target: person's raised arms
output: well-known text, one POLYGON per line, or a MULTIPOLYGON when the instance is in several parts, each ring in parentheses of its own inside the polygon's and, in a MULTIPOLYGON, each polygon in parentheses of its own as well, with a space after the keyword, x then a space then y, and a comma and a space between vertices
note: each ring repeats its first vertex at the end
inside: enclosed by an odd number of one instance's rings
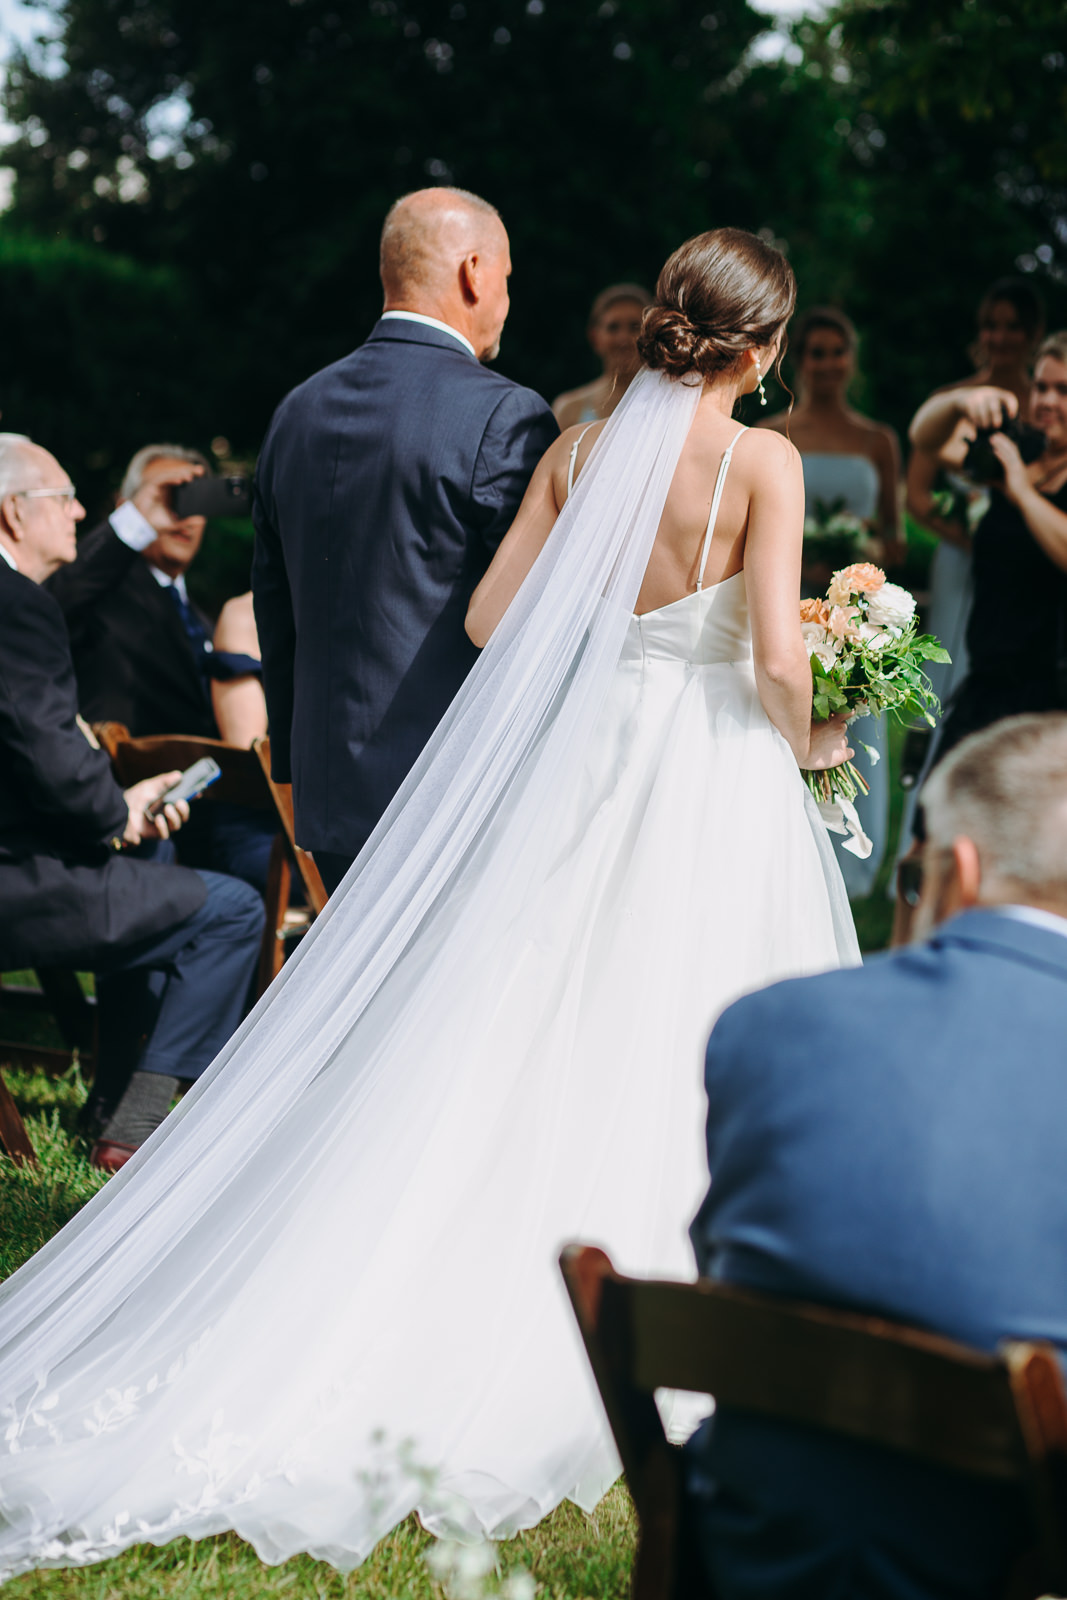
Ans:
POLYGON ((969 424, 970 429, 999 428, 1005 418, 1013 418, 1018 414, 1019 405, 1017 397, 1010 391, 989 386, 962 386, 957 388, 936 393, 923 403, 913 418, 908 431, 910 441, 916 448, 933 453, 940 452, 952 437, 961 421, 969 424))
POLYGON ((486 573, 472 595, 465 622, 466 633, 480 649, 487 643, 528 575, 545 544, 566 499, 569 463, 572 449, 584 432, 576 464, 580 468, 603 424, 594 424, 584 429, 577 426, 568 430, 550 446, 536 468, 514 521, 501 542, 486 573))

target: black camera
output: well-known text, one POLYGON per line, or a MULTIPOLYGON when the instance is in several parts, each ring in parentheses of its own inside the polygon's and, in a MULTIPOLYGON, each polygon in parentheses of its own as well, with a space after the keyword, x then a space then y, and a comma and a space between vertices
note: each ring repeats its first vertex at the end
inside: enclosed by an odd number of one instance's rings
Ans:
POLYGON ((251 480, 244 476, 219 476, 205 475, 174 486, 171 496, 171 504, 175 517, 182 518, 194 516, 231 518, 246 517, 251 513, 251 480))
POLYGON ((999 428, 977 429, 976 436, 969 446, 961 468, 964 475, 974 483, 984 485, 998 485, 1004 482, 1003 466, 995 454, 990 441, 994 433, 1001 433, 1015 444, 1024 463, 1029 464, 1039 459, 1045 449, 1045 435, 1038 430, 1015 419, 1005 419, 999 428))

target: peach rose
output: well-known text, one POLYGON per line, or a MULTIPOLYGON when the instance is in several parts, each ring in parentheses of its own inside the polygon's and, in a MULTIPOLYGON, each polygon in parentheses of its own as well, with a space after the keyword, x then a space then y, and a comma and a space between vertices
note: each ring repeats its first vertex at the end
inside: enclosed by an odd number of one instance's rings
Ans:
POLYGON ((807 599, 800 602, 800 617, 802 624, 817 624, 824 626, 829 622, 830 609, 826 602, 820 599, 807 599))
POLYGON ((838 605, 846 605, 850 597, 855 594, 875 594, 886 582, 885 573, 870 562, 852 564, 846 568, 834 573, 828 592, 831 603, 838 605))
POLYGON ((844 640, 855 640, 860 637, 857 621, 859 614, 858 608, 841 605, 835 605, 830 612, 828 627, 831 633, 837 638, 844 640))

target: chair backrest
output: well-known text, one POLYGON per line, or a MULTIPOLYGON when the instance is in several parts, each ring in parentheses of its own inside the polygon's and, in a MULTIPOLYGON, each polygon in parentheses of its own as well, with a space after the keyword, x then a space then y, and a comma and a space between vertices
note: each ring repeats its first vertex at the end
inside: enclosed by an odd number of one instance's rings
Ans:
POLYGON ((200 803, 222 801, 255 809, 274 811, 274 802, 255 751, 216 740, 179 735, 161 735, 132 738, 124 724, 112 722, 94 724, 93 732, 111 760, 118 781, 125 789, 143 779, 171 770, 184 770, 205 756, 214 758, 222 771, 219 779, 205 791, 200 803))
POLYGON ((1067 1400, 1059 1360, 1050 1345, 1021 1342, 1006 1344, 996 1356, 880 1319, 760 1295, 705 1281, 688 1284, 631 1280, 616 1273, 604 1251, 572 1245, 561 1258, 561 1267, 641 1520, 654 1548, 638 1567, 634 1593, 646 1597, 676 1593, 679 1470, 671 1460, 652 1395, 660 1386, 712 1394, 718 1404, 828 1430, 986 1479, 1023 1483, 1032 1491, 1046 1562, 1060 1584, 1067 1575, 1067 1400), (666 1588, 648 1569, 653 1562, 676 1573, 666 1588))
POLYGON ((321 913, 327 903, 328 895, 312 856, 296 843, 294 828, 294 816, 291 784, 278 783, 271 777, 269 736, 254 740, 253 751, 271 795, 302 878, 309 902, 315 914, 321 913))

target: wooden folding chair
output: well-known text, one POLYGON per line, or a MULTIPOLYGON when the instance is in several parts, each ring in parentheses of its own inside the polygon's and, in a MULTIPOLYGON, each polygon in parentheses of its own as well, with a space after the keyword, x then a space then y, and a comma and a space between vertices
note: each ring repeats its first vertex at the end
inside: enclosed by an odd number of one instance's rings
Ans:
POLYGON ((96 1017, 95 998, 84 994, 75 971, 57 968, 39 968, 34 970, 35 984, 29 984, 10 974, 0 976, 0 1016, 45 1018, 51 1021, 62 1045, 27 1043, 21 1034, 8 1038, 0 1021, 0 1058, 12 1065, 24 1064, 42 1067, 52 1077, 68 1070, 76 1051, 84 1075, 91 1075, 95 1061, 96 1043, 96 1017))
POLYGON ((252 749, 259 763, 264 781, 271 795, 284 835, 277 838, 272 848, 269 884, 273 883, 277 874, 279 904, 287 907, 291 880, 291 863, 296 863, 308 903, 308 911, 295 917, 291 911, 276 929, 269 944, 265 941, 261 952, 259 982, 259 993, 263 992, 280 970, 285 958, 287 941, 304 932, 311 922, 325 907, 328 896, 312 856, 296 843, 291 785, 278 783, 271 778, 269 736, 255 740, 252 749))
MULTIPOLYGON (((68 1069, 76 1052, 84 1075, 91 1076, 95 1065, 96 1025, 95 999, 84 994, 76 973, 64 969, 42 968, 35 970, 36 985, 26 983, 23 975, 0 975, 0 1063, 41 1067, 53 1077, 68 1069), (62 1045, 29 1042, 16 1024, 27 1017, 51 1021, 62 1045), (13 1018, 14 1027, 5 1026, 5 1018, 13 1018)), ((36 1163, 36 1154, 22 1118, 0 1071, 0 1148, 15 1160, 36 1163)))
POLYGON ((883 1320, 749 1293, 707 1281, 690 1284, 631 1280, 618 1274, 600 1249, 571 1246, 561 1256, 561 1268, 637 1511, 641 1533, 632 1589, 634 1600, 692 1600, 710 1591, 682 1532, 682 1453, 667 1442, 653 1395, 660 1386, 714 1395, 717 1404, 838 1433, 981 1478, 1022 1485, 1030 1494, 1043 1568, 1041 1579, 1012 1592, 1024 1597, 1067 1593, 1067 1397, 1056 1351, 1048 1344, 1014 1341, 1003 1344, 996 1356, 883 1320))
POLYGON ((3 1077, 3 1071, 0 1067, 0 1148, 12 1159, 21 1164, 25 1162, 36 1167, 38 1159, 21 1114, 3 1077))
POLYGON ((215 759, 222 774, 196 804, 227 802, 271 813, 279 827, 273 844, 265 894, 266 920, 260 954, 256 992, 258 998, 281 969, 287 942, 301 934, 326 902, 326 894, 311 858, 292 846, 309 901, 310 911, 290 910, 292 806, 283 793, 284 787, 269 780, 269 741, 258 741, 266 750, 266 758, 259 748, 247 749, 212 739, 165 735, 131 738, 125 725, 109 722, 95 725, 93 731, 111 759, 118 780, 125 789, 144 778, 170 770, 183 770, 207 755, 215 759))

